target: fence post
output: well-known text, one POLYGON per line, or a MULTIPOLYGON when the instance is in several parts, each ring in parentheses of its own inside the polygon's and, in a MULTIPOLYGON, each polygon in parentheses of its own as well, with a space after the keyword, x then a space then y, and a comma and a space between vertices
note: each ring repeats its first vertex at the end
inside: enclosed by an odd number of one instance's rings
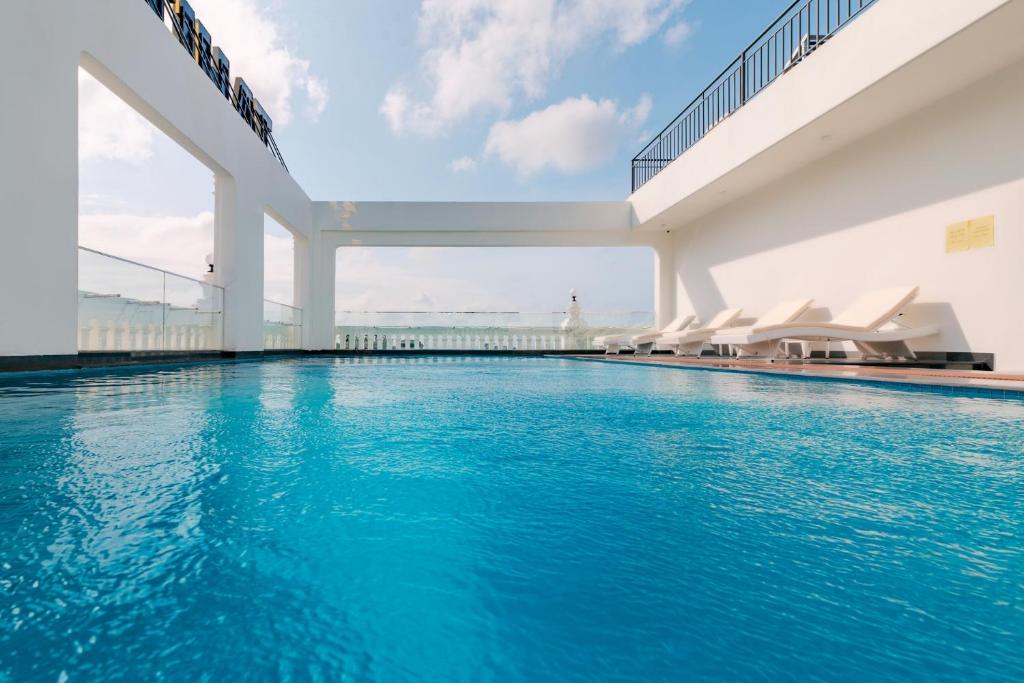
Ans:
POLYGON ((740 56, 739 81, 740 81, 739 86, 740 91, 739 94, 739 105, 742 106, 745 104, 747 96, 746 89, 747 91, 746 82, 746 51, 744 50, 740 56))

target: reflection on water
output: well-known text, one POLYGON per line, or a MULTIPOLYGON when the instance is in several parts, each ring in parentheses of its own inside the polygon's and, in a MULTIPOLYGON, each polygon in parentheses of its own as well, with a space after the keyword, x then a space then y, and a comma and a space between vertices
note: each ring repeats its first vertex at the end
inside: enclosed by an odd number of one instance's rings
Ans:
POLYGON ((0 680, 199 678, 547 680, 961 679, 1020 680, 1024 673, 1024 497, 1024 402, 941 396, 862 385, 545 359, 420 357, 273 361, 148 370, 98 371, 0 379, 0 680))

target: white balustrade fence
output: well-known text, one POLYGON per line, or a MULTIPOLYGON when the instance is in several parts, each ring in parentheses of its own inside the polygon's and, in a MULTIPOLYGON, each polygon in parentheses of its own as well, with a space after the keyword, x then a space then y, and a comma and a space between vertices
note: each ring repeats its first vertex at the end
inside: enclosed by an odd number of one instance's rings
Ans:
POLYGON ((585 314, 583 324, 571 325, 565 312, 538 313, 520 312, 343 312, 338 314, 335 339, 335 349, 357 351, 540 351, 585 351, 594 349, 593 339, 604 334, 644 329, 653 323, 653 314, 649 312, 595 312, 585 314))

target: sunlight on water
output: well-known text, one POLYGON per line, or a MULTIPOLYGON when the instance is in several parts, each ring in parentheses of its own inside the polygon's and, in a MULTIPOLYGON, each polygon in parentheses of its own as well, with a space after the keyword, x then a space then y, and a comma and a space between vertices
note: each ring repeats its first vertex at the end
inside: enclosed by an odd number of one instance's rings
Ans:
POLYGON ((140 679, 457 680, 1023 680, 1024 664, 1024 402, 952 397, 862 385, 545 359, 426 359, 296 360, 0 378, 0 681, 140 679))

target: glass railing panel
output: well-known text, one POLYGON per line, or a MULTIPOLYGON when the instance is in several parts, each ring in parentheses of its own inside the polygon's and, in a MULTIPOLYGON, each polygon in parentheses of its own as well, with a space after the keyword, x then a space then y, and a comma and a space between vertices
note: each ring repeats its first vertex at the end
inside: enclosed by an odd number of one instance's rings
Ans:
POLYGON ((210 284, 167 273, 166 278, 164 344, 165 350, 183 350, 188 351, 221 349, 223 345, 223 298, 221 289, 210 284))
POLYGON ((78 299, 79 351, 128 351, 217 350, 222 348, 223 331, 223 288, 84 248, 79 247, 79 286, 78 299))
POLYGON ((590 350, 594 349, 594 338, 606 334, 650 329, 654 316, 649 312, 622 312, 606 311, 572 317, 564 312, 343 312, 338 314, 336 322, 335 347, 340 350, 415 351, 438 350, 521 351, 590 350))
POLYGON ((264 300, 264 349, 298 349, 302 347, 302 309, 268 300, 264 300))
POLYGON ((84 249, 79 249, 79 305, 78 309, 79 349, 85 351, 163 350, 164 298, 164 274, 160 271, 84 249))

